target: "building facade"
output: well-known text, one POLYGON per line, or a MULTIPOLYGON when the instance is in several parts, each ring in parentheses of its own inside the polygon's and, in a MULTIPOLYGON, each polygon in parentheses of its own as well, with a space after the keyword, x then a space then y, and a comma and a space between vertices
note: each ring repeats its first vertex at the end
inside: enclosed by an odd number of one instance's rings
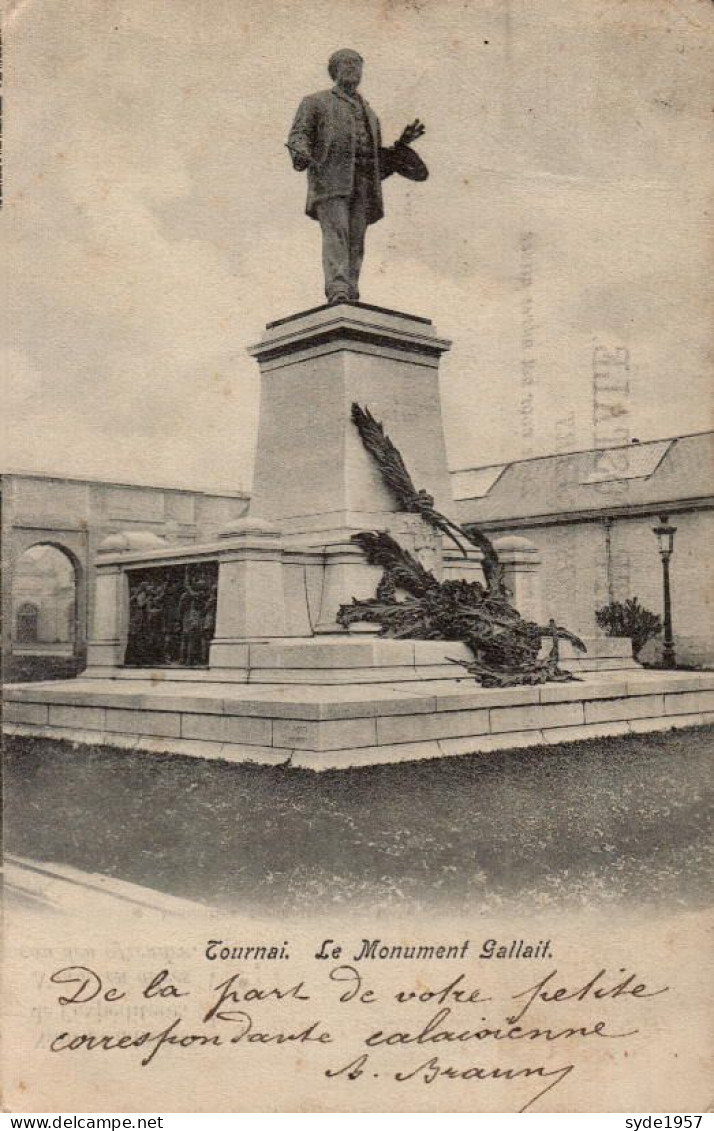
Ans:
MULTIPOLYGON (((697 666, 714 664, 714 432, 707 432, 669 439, 537 458, 455 472, 452 478, 460 522, 476 524, 491 535, 524 536, 536 546, 541 560, 539 572, 543 612, 585 636, 596 634, 595 610, 609 603, 635 597, 652 612, 663 615, 662 568, 654 529, 663 513, 677 529, 670 566, 673 624, 678 662, 697 666)), ((656 661, 662 644, 659 636, 646 647, 642 659, 656 661)))

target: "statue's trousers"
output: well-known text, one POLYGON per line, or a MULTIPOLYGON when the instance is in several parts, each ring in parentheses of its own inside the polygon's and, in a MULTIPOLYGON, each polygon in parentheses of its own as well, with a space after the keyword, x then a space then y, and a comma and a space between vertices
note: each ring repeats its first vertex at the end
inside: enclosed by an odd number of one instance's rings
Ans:
POLYGON ((359 277, 364 254, 365 233, 367 228, 371 197, 371 182, 369 176, 362 176, 356 171, 352 196, 335 196, 317 203, 316 209, 322 232, 323 264, 325 279, 325 292, 329 302, 340 298, 355 300, 359 299, 359 277))

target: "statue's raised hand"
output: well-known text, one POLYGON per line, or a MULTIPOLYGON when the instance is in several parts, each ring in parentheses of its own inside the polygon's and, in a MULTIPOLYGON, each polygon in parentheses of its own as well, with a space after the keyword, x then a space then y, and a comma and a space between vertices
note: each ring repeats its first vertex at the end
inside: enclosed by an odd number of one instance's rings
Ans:
POLYGON ((406 126, 401 135, 394 145, 411 145, 411 143, 421 137, 425 132, 425 126, 419 119, 415 119, 413 122, 406 126))

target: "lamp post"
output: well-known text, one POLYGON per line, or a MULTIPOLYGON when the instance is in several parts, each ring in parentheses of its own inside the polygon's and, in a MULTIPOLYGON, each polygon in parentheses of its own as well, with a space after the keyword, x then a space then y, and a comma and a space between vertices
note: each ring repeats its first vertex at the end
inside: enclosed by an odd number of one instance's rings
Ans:
POLYGON ((674 537, 677 528, 668 523, 668 516, 664 513, 660 518, 660 525, 652 529, 658 540, 659 552, 662 560, 663 580, 664 630, 662 659, 664 668, 676 668, 676 659, 673 636, 669 565, 673 551, 674 537))

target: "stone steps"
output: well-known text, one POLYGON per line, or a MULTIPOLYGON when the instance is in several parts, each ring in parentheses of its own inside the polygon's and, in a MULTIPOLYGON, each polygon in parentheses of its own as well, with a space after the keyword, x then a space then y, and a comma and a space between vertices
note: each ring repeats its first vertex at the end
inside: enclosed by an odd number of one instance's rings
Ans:
MULTIPOLYGON (((460 642, 399 640, 380 637, 374 634, 342 633, 303 638, 286 638, 247 642, 233 646, 232 657, 236 666, 203 668, 129 668, 89 667, 84 676, 90 679, 148 680, 156 684, 168 680, 262 684, 339 685, 374 684, 452 679, 461 673, 452 660, 467 662, 472 658, 468 648, 460 642)), ((575 674, 586 672, 639 670, 639 665, 633 660, 630 639, 598 637, 586 639, 587 653, 576 652, 566 641, 561 646, 562 666, 575 674)), ((551 645, 544 643, 543 655, 551 645)))
POLYGON ((480 752, 628 733, 638 733, 714 722, 714 673, 634 671, 587 673, 581 681, 502 689, 484 689, 469 679, 346 685, 279 684, 259 686, 204 681, 190 686, 184 681, 111 680, 91 679, 6 686, 5 693, 5 732, 164 753, 325 769, 480 752))

